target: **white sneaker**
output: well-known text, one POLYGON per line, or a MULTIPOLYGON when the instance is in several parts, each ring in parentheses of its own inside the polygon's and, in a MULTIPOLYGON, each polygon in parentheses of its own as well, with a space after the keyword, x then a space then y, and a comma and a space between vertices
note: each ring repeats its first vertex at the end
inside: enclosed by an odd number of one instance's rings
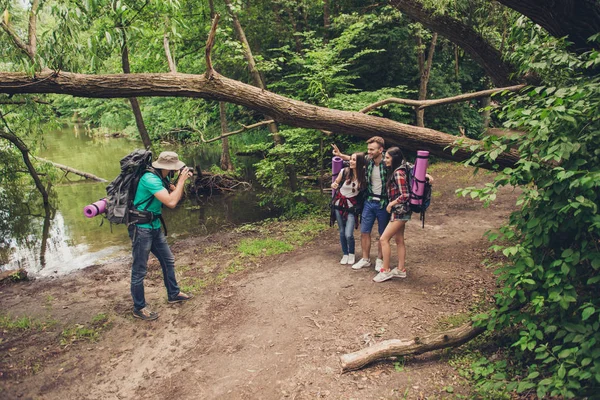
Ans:
POLYGON ((358 262, 353 265, 352 264, 352 269, 357 270, 358 270, 364 267, 370 267, 371 263, 369 259, 367 259, 361 258, 358 262))
POLYGON ((375 270, 376 272, 380 272, 383 266, 383 260, 377 257, 375 265, 375 270))
POLYGON ((354 264, 355 262, 355 254, 350 254, 348 255, 347 264, 354 264))
POLYGON ((406 275, 406 271, 399 271, 398 268, 395 268, 390 272, 394 273, 393 277, 396 278, 406 278, 407 274, 406 275))
POLYGON ((393 271, 389 271, 385 272, 384 271, 380 271, 373 279, 373 281, 378 283, 383 282, 390 279, 394 277, 395 273, 393 271))
POLYGON ((348 263, 349 256, 345 254, 344 254, 340 261, 340 264, 344 264, 344 265, 348 263))

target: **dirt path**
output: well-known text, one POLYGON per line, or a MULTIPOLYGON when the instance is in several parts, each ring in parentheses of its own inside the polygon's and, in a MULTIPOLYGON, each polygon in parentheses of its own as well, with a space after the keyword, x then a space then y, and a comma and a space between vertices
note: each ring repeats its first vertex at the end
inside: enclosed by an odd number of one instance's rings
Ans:
MULTIPOLYGON (((160 314, 159 320, 149 323, 133 319, 130 314, 129 257, 52 281, 45 280, 0 287, 2 312, 51 322, 44 327, 16 335, 12 329, 3 331, 0 343, 0 398, 82 399, 166 399, 311 399, 323 397, 335 399, 444 398, 450 385, 455 393, 469 394, 469 389, 439 353, 377 364, 356 372, 340 374, 339 356, 385 339, 410 337, 449 327, 453 316, 466 311, 475 304, 487 301, 495 286, 492 274, 481 266, 483 259, 490 256, 483 233, 502 224, 514 205, 515 193, 503 192, 493 206, 484 210, 479 203, 454 197, 454 189, 491 179, 484 176, 471 177, 463 167, 443 164, 435 170, 435 195, 424 231, 416 220, 408 224, 406 235, 408 279, 372 283, 373 269, 356 271, 338 264, 340 254, 336 228, 329 229, 305 246, 289 253, 262 258, 259 265, 230 275, 220 284, 210 286, 188 304, 167 305, 159 271, 147 278, 147 300, 160 314), (99 340, 70 342, 63 329, 76 324, 98 327, 99 340), (108 315, 111 329, 101 329, 107 323, 97 315, 108 315)), ((240 236, 226 236, 182 240, 173 247, 178 265, 203 265, 204 270, 214 267, 240 236), (225 250, 210 252, 213 241, 219 241, 225 250)))

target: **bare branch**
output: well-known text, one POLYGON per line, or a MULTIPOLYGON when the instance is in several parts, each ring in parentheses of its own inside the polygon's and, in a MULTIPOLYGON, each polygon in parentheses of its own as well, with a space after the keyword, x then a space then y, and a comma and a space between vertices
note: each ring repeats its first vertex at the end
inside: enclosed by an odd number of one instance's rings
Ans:
POLYGON ((166 55, 169 67, 170 72, 174 73, 178 72, 170 50, 168 34, 166 33, 165 33, 163 38, 163 42, 166 55))
POLYGON ((400 104, 414 107, 421 109, 433 106, 456 103, 489 96, 493 94, 505 91, 513 92, 520 90, 526 86, 522 84, 513 86, 486 90, 472 93, 463 94, 456 96, 441 99, 425 100, 418 100, 394 98, 390 98, 379 101, 360 110, 359 113, 366 113, 387 104, 400 104))
POLYGON ((205 51, 205 56, 207 69, 205 75, 206 79, 211 79, 214 73, 214 71, 211 59, 211 52, 214 44, 218 22, 220 18, 220 14, 217 13, 213 19, 209 35, 207 41, 205 51))
POLYGON ((18 36, 12 29, 12 28, 3 21, 1 21, 0 26, 10 37, 18 48, 33 61, 33 57, 27 44, 21 39, 18 36))
POLYGON ((49 160, 38 157, 33 157, 40 161, 48 163, 52 165, 56 168, 60 169, 66 172, 65 177, 67 173, 72 173, 76 175, 84 177, 84 178, 94 180, 100 182, 107 182, 107 180, 86 172, 78 170, 68 166, 53 162, 49 160))
POLYGON ((241 133, 245 131, 253 129, 261 126, 268 125, 275 122, 274 120, 265 120, 267 121, 263 121, 250 125, 242 125, 242 129, 235 131, 224 133, 221 136, 207 140, 205 140, 203 135, 200 131, 201 140, 205 143, 208 143, 223 139, 224 138, 241 133))

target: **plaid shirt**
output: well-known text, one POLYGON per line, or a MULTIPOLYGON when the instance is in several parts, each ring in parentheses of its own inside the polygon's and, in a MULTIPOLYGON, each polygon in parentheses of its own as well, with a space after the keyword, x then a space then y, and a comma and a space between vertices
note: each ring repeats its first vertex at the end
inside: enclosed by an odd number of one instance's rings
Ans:
POLYGON ((410 194, 407 180, 406 175, 406 169, 409 166, 403 164, 393 172, 393 180, 392 184, 387 187, 388 196, 389 202, 395 201, 399 204, 407 203, 410 199, 410 194))
MULTIPOLYGON (((387 196, 386 195, 385 186, 387 178, 387 169, 384 165, 383 160, 380 162, 378 166, 382 183, 382 194, 377 194, 373 193, 371 179, 373 168, 377 167, 372 159, 368 157, 367 161, 366 176, 366 180, 368 185, 367 190, 367 200, 373 200, 373 197, 378 197, 380 202, 380 208, 385 208, 388 202, 387 196)), ((382 155, 385 156, 385 151, 382 155)))

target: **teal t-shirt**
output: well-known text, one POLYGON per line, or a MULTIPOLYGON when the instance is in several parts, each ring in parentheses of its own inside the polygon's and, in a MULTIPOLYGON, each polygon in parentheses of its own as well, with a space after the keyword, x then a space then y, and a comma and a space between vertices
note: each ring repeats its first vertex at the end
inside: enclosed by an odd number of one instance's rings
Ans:
MULTIPOLYGON (((150 172, 145 172, 139 182, 134 201, 134 207, 139 210, 150 211, 155 214, 161 214, 162 204, 159 200, 154 197, 154 194, 164 189, 163 183, 159 177, 150 172), (151 197, 153 198, 142 205, 144 201, 149 199, 151 197)), ((137 224, 138 227, 145 228, 156 229, 160 228, 161 224, 159 218, 149 223, 141 224, 137 224)))

